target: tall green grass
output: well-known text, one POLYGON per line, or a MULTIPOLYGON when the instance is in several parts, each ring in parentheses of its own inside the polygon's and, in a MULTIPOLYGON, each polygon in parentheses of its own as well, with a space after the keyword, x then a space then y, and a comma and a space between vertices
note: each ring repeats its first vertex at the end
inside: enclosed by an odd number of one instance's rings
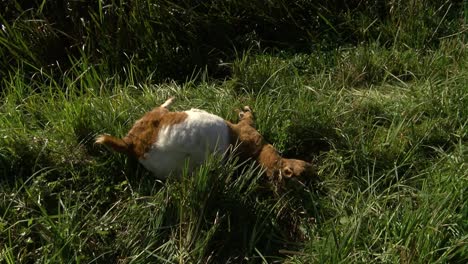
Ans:
MULTIPOLYGON (((316 54, 287 57, 246 55, 233 63, 233 78, 221 83, 191 81, 181 85, 171 83, 160 85, 127 82, 126 86, 116 84, 113 88, 101 89, 88 84, 108 82, 91 71, 84 72, 81 80, 69 80, 68 90, 64 92, 50 84, 37 92, 27 85, 28 80, 18 74, 5 91, 1 109, 2 219, 2 259, 23 262, 38 259, 43 262, 105 262, 109 260, 129 262, 258 262, 265 261, 316 262, 463 262, 466 256, 466 151, 467 131, 466 64, 454 60, 417 74, 418 64, 409 67, 414 74, 411 82, 377 76, 382 81, 362 86, 336 75, 351 64, 362 65, 360 53, 373 47, 362 48, 338 52, 332 56, 338 61, 346 59, 348 65, 341 63, 319 70, 323 63, 312 64, 316 54), (181 181, 158 182, 132 160, 93 145, 94 136, 104 132, 122 136, 142 113, 175 94, 178 99, 174 110, 199 107, 231 120, 235 119, 235 106, 251 105, 255 112, 259 131, 285 155, 314 160, 319 170, 319 179, 305 185, 291 185, 278 189, 267 187, 259 169, 248 164, 240 166, 233 159, 224 163, 214 160, 181 181), (266 76, 261 85, 253 76, 266 76)), ((377 67, 385 67, 387 54, 376 47, 377 67)), ((419 55, 422 60, 431 60, 434 55, 419 55)), ((457 52, 467 57, 462 44, 457 52)), ((436 52, 453 52, 448 48, 436 52)))
POLYGON ((0 15, 0 48, 1 76, 7 76, 20 66, 31 79, 41 83, 45 81, 37 72, 44 72, 59 80, 61 75, 68 72, 76 60, 85 59, 101 74, 117 74, 142 81, 151 73, 158 82, 169 78, 183 81, 195 72, 208 68, 211 76, 222 77, 229 75, 229 70, 222 65, 236 58, 236 52, 241 52, 253 47, 259 50, 267 49, 306 53, 318 50, 330 50, 338 47, 377 42, 384 47, 413 48, 422 50, 437 48, 441 40, 463 34, 466 30, 461 28, 464 9, 462 0, 451 1, 441 0, 428 1, 414 0, 409 2, 388 0, 380 1, 361 0, 345 1, 340 0, 326 1, 287 1, 283 0, 267 1, 190 1, 186 0, 168 1, 131 0, 123 1, 110 0, 102 1, 25 1, 15 0, 2 3, 4 12, 0 15))
POLYGON ((298 263, 465 263, 468 258, 467 152, 468 80, 466 40, 461 1, 415 1, 405 3, 397 1, 349 1, 340 9, 331 1, 324 3, 271 1, 261 10, 256 2, 174 1, 66 2, 9 2, 1 18, 5 29, 0 34, 1 91, 0 120, 0 262, 13 263, 37 262, 50 263, 268 263, 275 262, 298 263), (102 132, 122 136, 141 115, 171 96, 177 96, 172 109, 202 108, 229 120, 236 120, 235 109, 249 104, 254 111, 258 129, 283 155, 313 161, 319 174, 305 182, 290 181, 282 185, 271 185, 254 162, 239 163, 234 155, 223 161, 212 158, 194 173, 185 172, 181 180, 158 181, 132 159, 93 145, 94 137, 102 132), (222 43, 214 49, 196 33, 207 28, 216 31, 225 30, 229 44, 222 43), (256 22, 258 27, 277 24, 277 34, 294 23, 290 33, 304 36, 304 41, 264 31, 253 31, 256 22), (67 48, 63 58, 48 57, 55 44, 67 48), (231 26, 249 21, 244 32, 230 32, 231 26), (214 60, 225 78, 204 63, 214 60), (69 3, 68 13, 53 13, 69 3), (174 75, 183 82, 166 79, 174 75), (313 7, 307 14, 302 7, 313 7))

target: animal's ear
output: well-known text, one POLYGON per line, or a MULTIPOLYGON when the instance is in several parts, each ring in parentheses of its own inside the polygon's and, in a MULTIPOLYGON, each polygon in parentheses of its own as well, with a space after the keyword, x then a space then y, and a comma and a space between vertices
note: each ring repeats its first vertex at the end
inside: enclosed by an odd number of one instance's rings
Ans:
POLYGON ((292 169, 291 168, 287 166, 288 167, 284 167, 282 170, 283 177, 284 175, 286 178, 290 178, 292 177, 294 173, 292 169))

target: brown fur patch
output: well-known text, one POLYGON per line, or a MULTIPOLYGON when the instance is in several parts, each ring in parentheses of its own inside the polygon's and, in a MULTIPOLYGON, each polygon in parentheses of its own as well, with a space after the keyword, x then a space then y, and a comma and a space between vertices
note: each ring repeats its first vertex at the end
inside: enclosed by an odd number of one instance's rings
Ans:
POLYGON ((276 150, 271 144, 268 144, 264 145, 257 159, 257 160, 266 170, 267 177, 272 180, 273 179, 278 176, 279 173, 281 168, 281 162, 282 158, 281 157, 276 150))
POLYGON ((281 181, 283 177, 287 178, 300 176, 303 174, 307 174, 312 171, 312 165, 309 163, 302 160, 290 159, 282 158, 273 146, 265 141, 259 132, 255 129, 254 124, 253 115, 250 108, 246 106, 239 114, 240 120, 236 125, 226 121, 229 128, 231 144, 238 144, 237 151, 241 159, 247 159, 252 158, 256 160, 259 164, 263 166, 266 171, 267 177, 271 180, 277 180, 281 181))
POLYGON ((233 124, 229 122, 227 122, 230 132, 230 137, 232 145, 238 144, 238 151, 243 158, 257 157, 262 149, 262 148, 265 143, 262 136, 252 126, 246 125, 241 122, 237 124, 233 124))
POLYGON ((144 154, 148 152, 152 145, 156 142, 158 135, 160 129, 166 126, 173 125, 184 122, 188 116, 186 112, 170 112, 166 108, 158 107, 147 113, 137 121, 128 133, 123 139, 124 141, 129 143, 132 154, 138 158, 144 158, 144 154))

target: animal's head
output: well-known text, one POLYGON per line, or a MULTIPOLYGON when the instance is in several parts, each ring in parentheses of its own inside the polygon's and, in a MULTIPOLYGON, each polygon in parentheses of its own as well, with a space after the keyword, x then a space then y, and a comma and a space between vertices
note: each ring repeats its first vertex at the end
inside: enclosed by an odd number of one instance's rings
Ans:
POLYGON ((310 163, 302 160, 292 159, 287 159, 283 158, 281 161, 280 170, 280 174, 281 178, 288 178, 305 177, 312 176, 314 173, 314 166, 310 163))

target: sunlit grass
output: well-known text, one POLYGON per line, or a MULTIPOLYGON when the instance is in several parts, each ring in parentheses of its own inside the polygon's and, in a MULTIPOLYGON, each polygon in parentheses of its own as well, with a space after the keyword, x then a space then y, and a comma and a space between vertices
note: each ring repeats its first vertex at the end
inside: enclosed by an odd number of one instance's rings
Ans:
MULTIPOLYGON (((414 5, 400 6, 393 1, 384 1, 387 6, 394 5, 392 19, 373 22, 364 12, 340 25, 332 25, 336 18, 319 17, 327 30, 349 30, 365 41, 353 47, 343 36, 326 35, 335 41, 322 49, 302 51, 253 48, 236 51, 231 60, 217 63, 230 74, 214 80, 210 66, 203 70, 185 62, 192 55, 183 52, 175 56, 170 48, 144 53, 154 44, 147 31, 140 31, 141 47, 122 62, 119 58, 124 39, 114 46, 109 45, 110 35, 94 40, 88 38, 93 33, 111 30, 105 27, 108 13, 123 15, 124 9, 91 13, 93 23, 84 24, 87 34, 82 40, 87 45, 106 45, 102 58, 85 49, 68 57, 66 67, 48 71, 38 55, 44 47, 33 48, 27 44, 30 37, 43 37, 54 29, 43 21, 2 21, 6 28, 0 36, 3 65, 13 56, 19 61, 2 67, 0 103, 0 262, 13 263, 35 262, 52 263, 256 263, 260 262, 313 263, 464 263, 468 255, 467 152, 468 130, 468 80, 466 40, 457 24, 456 5, 444 0, 437 10, 429 4, 414 0, 414 5), (249 104, 255 113, 257 128, 283 155, 313 161, 319 174, 309 182, 272 186, 254 163, 239 164, 235 156, 222 160, 212 159, 193 173, 186 172, 180 180, 159 181, 134 160, 93 144, 95 136, 102 133, 122 136, 143 113, 172 96, 176 97, 172 110, 200 108, 232 121, 237 119, 235 109, 249 104), (190 74, 178 76, 184 81, 175 82, 166 79, 174 69, 162 71, 156 65, 161 57, 172 66, 181 64, 190 69, 190 74), (418 17, 432 13, 433 18, 405 24, 406 16, 425 9, 418 17), (44 25, 43 32, 29 25, 44 25), (6 32, 16 32, 13 38, 7 38, 6 32), (411 33, 419 28, 420 32, 412 37, 411 33)), ((136 25, 138 10, 145 5, 137 5, 119 25, 129 22, 127 29, 142 29, 136 25)), ((149 15, 156 8, 152 5, 141 14, 149 15)), ((192 19, 207 18, 194 11, 192 19)), ((39 10, 31 10, 21 15, 28 17, 39 10)), ((232 7, 219 5, 215 7, 227 11, 232 7)), ((180 23, 172 19, 166 26, 180 23)))

